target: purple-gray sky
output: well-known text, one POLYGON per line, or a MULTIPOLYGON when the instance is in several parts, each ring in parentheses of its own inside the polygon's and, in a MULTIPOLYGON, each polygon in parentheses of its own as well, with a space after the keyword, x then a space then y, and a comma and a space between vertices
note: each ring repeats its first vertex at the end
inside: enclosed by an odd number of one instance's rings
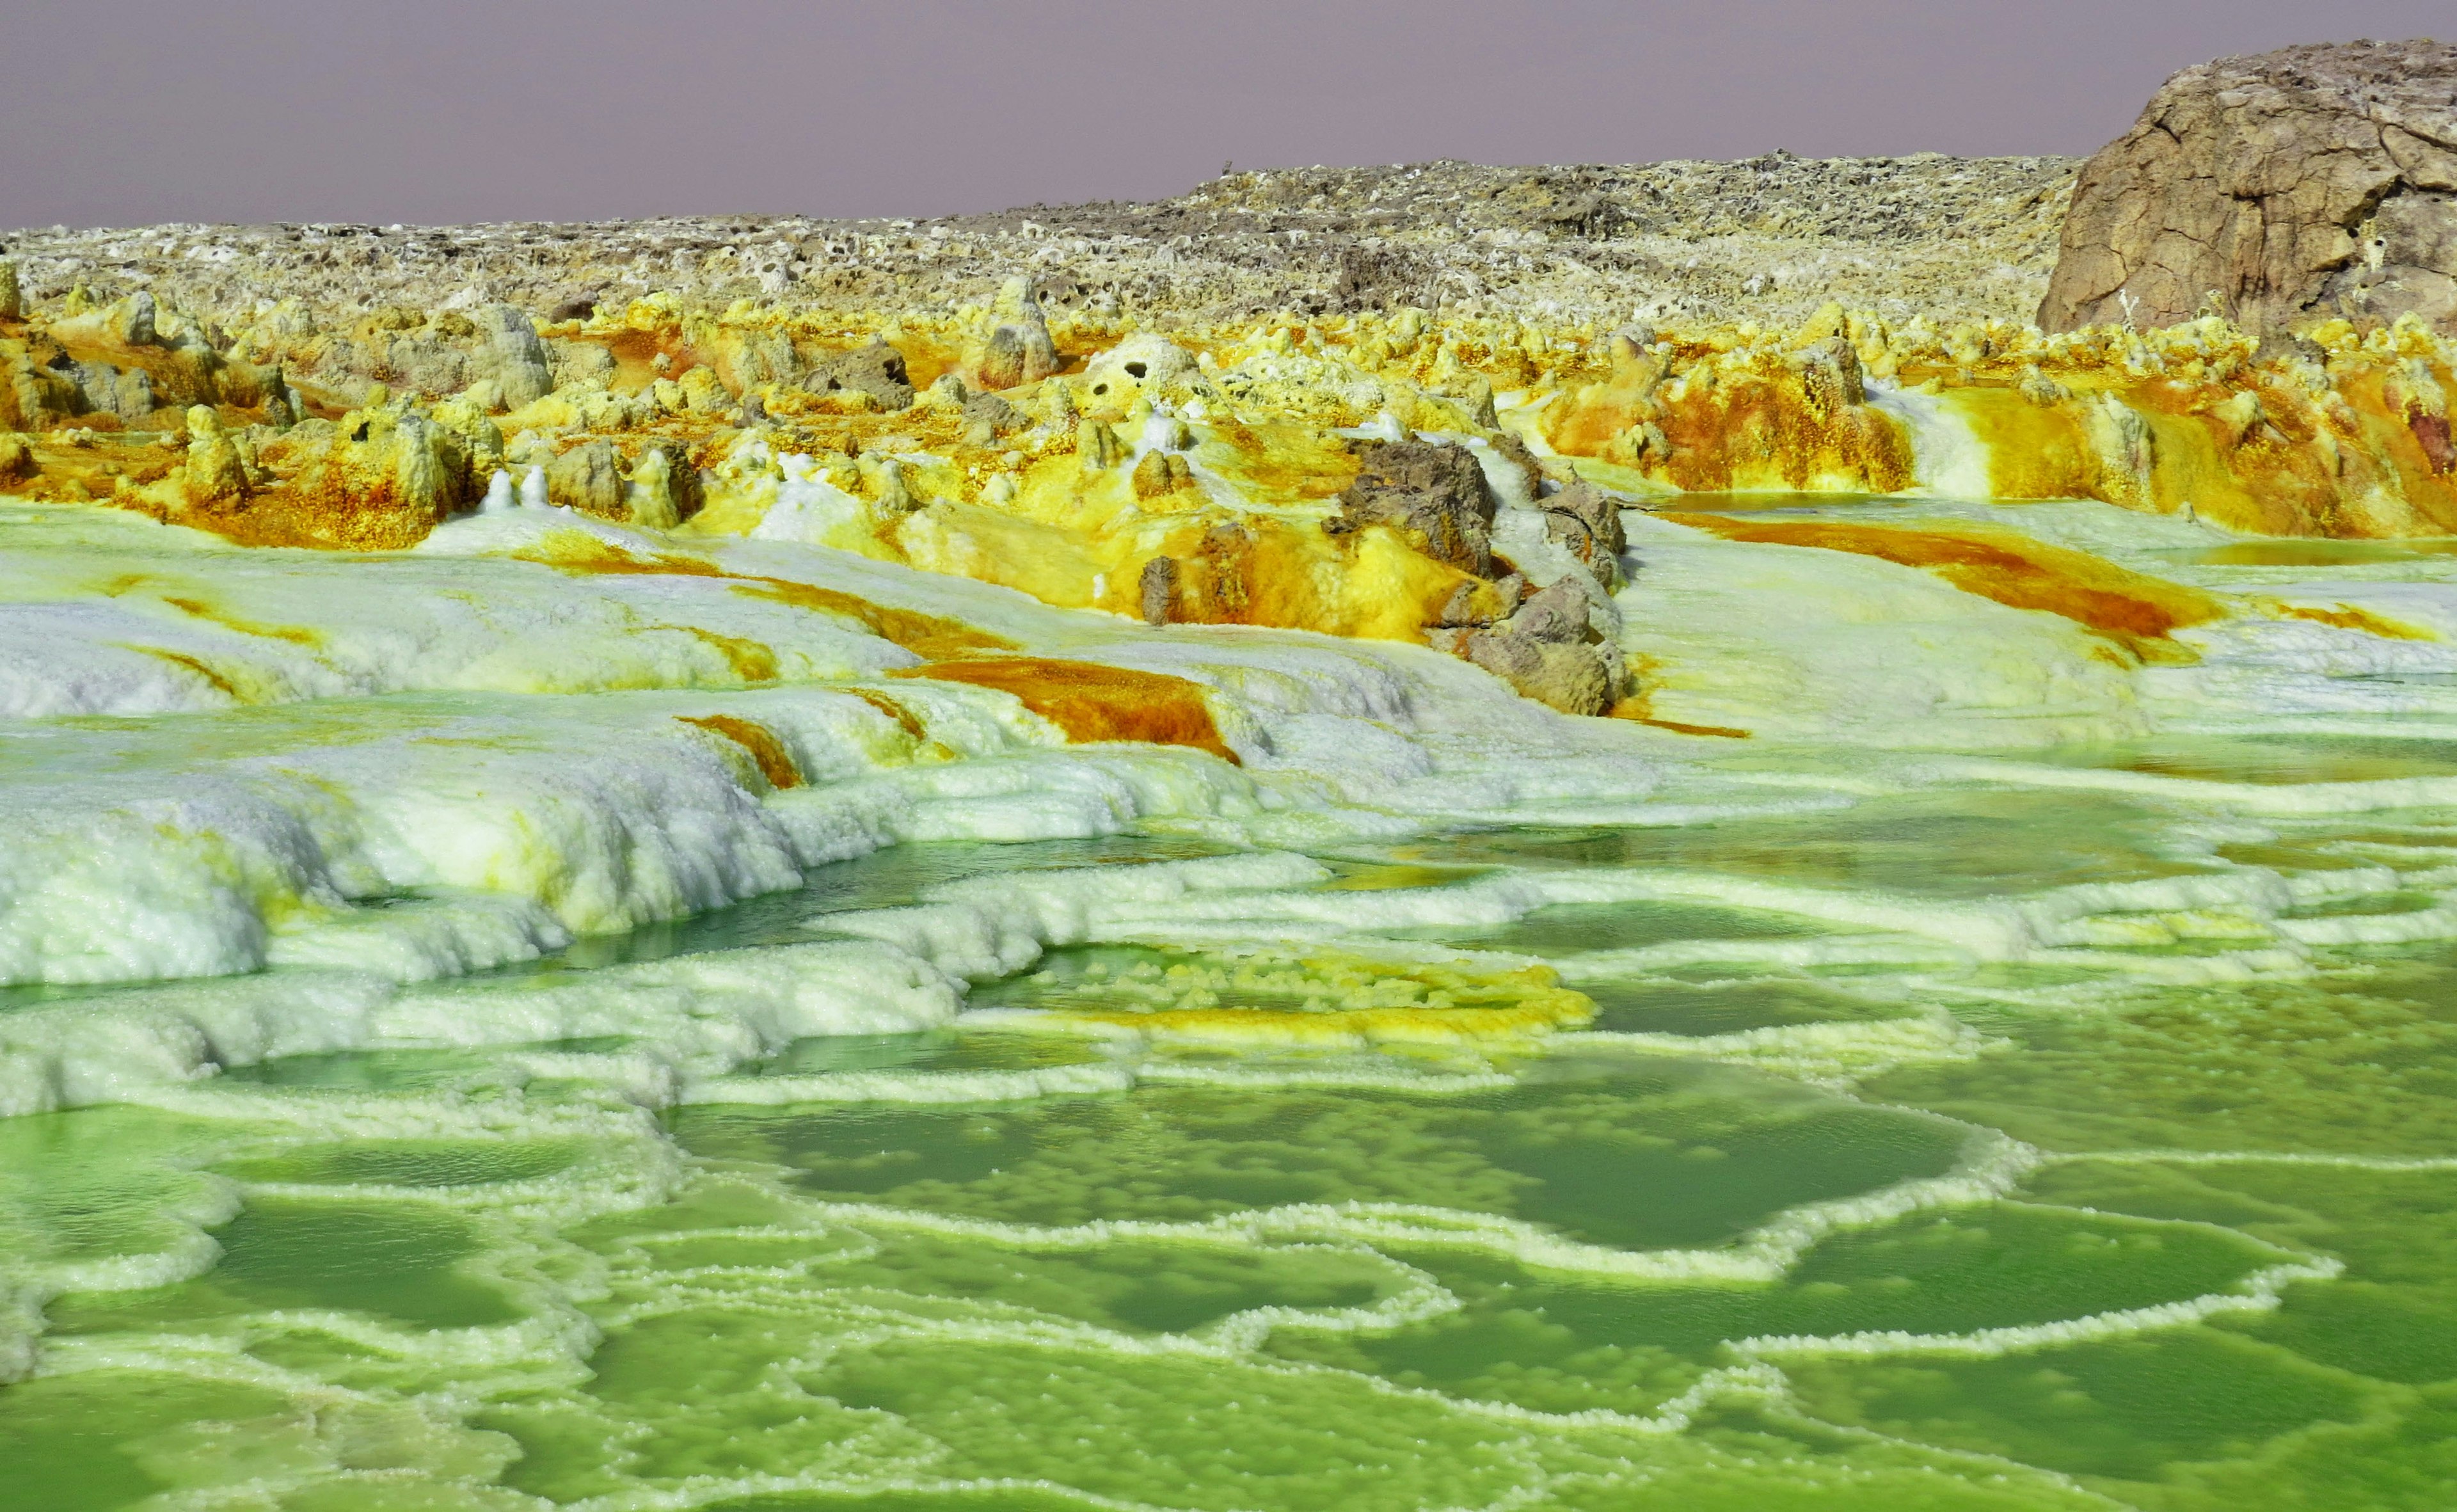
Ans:
POLYGON ((0 226, 303 219, 427 222, 742 212, 917 216, 1179 192, 1233 160, 1243 167, 1457 158, 1506 163, 1745 156, 1780 146, 1804 155, 2088 153, 2122 131, 2167 72, 2208 57, 2303 41, 2457 33, 2450 0, 39 0, 0 26, 0 226))

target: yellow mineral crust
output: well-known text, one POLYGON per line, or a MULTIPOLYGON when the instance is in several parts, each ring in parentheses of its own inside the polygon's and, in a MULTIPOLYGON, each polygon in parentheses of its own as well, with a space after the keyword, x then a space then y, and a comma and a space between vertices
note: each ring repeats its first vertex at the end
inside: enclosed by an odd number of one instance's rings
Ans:
POLYGON ((1397 963, 1327 951, 1300 957, 1269 954, 1228 960, 1199 958, 1160 967, 1150 962, 1113 978, 1089 980, 1057 995, 1063 1005, 1036 1018, 1053 1027, 1075 1025, 1125 1029, 1171 1040, 1329 1048, 1394 1044, 1452 1045, 1514 1041, 1586 1025, 1596 1014, 1592 1000, 1559 984, 1558 975, 1544 965, 1496 971, 1451 964, 1397 963))
MULTIPOLYGON (((2261 342, 2214 315, 2158 331, 2106 326, 2051 336, 2006 321, 1942 322, 1828 302, 1799 324, 1607 322, 1566 305, 1548 315, 1413 308, 1141 319, 1009 278, 993 296, 817 309, 652 294, 542 323, 515 309, 382 309, 322 330, 284 304, 199 313, 128 298, 69 300, 0 324, 0 464, 10 490, 43 500, 108 503, 248 545, 401 550, 460 513, 551 506, 620 524, 673 549, 621 550, 574 528, 528 550, 565 570, 729 576, 739 590, 853 619, 962 681, 999 679, 1077 739, 1164 739, 1225 752, 1191 684, 987 665, 1013 646, 974 627, 718 568, 691 547, 718 538, 783 539, 1007 586, 1052 604, 1166 623, 1250 625, 1442 646, 1529 690, 1564 656, 1581 675, 1556 706, 1646 717, 1643 683, 1556 606, 1522 621, 1527 541, 1598 543, 1561 491, 1607 514, 1684 491, 1913 494, 2003 501, 2086 498, 2254 535, 2389 538, 2457 534, 2457 445, 2450 432, 2451 343, 2410 318, 2364 331, 2339 320, 2261 342), (1378 445, 1467 447, 1487 485, 1481 502, 1349 509, 1378 445)), ((1727 538, 1849 551, 1924 570, 1971 593, 2071 618, 2132 659, 2186 657, 2170 632, 2229 611, 2213 600, 2072 553, 1961 524, 1916 529, 1683 516, 1727 538)), ((709 639, 747 684, 775 676, 768 647, 709 639)), ((1602 596, 1621 587, 1619 563, 1586 562, 1602 596)), ((2371 633, 2412 633, 2364 610, 2371 633)))

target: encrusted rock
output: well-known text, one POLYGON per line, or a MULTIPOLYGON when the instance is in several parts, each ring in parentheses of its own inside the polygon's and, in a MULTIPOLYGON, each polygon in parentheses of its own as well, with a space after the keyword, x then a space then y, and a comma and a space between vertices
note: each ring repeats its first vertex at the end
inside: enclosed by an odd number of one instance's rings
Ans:
POLYGON ((1855 349, 1846 338, 1838 335, 1818 340, 1796 353, 1792 361, 1798 369, 1811 413, 1823 419, 1845 407, 1866 404, 1864 376, 1855 349))
POLYGON ((546 349, 526 315, 507 304, 487 305, 476 312, 475 322, 486 341, 482 361, 483 376, 498 383, 506 407, 519 408, 543 397, 554 388, 554 379, 546 349))
POLYGON ((14 259, 0 258, 0 321, 15 321, 21 320, 24 314, 22 291, 18 266, 14 259))
POLYGON ((902 462, 892 457, 877 458, 865 457, 862 469, 870 479, 873 507, 879 515, 891 518, 910 514, 919 507, 919 501, 912 491, 902 462))
POLYGON ((613 354, 608 347, 593 342, 560 340, 543 342, 551 368, 554 386, 559 388, 568 385, 609 386, 616 376, 618 365, 613 354))
POLYGON ((1158 627, 1167 624, 1171 618, 1180 572, 1179 563, 1173 558, 1160 555, 1147 561, 1142 570, 1139 582, 1140 605, 1142 615, 1147 625, 1158 627))
POLYGON ((1157 388, 1195 368, 1194 357, 1182 347, 1155 334, 1146 332, 1134 334, 1088 362, 1079 384, 1096 407, 1125 406, 1149 388, 1157 388))
POLYGON ((992 389, 1003 389, 1036 382, 1059 371, 1062 363, 1029 279, 1019 276, 1005 280, 992 312, 993 326, 972 365, 982 386, 992 389))
POLYGON ((1399 442, 1372 445, 1364 454, 1358 477, 1340 495, 1341 510, 1323 527, 1332 534, 1344 534, 1373 524, 1392 524, 1431 556, 1480 577, 1492 576, 1491 528, 1497 508, 1475 454, 1463 446, 1436 443, 1399 442))
POLYGON ((702 505, 702 490, 699 477, 681 443, 671 440, 658 440, 646 445, 632 467, 625 492, 630 523, 656 528, 671 528, 696 513, 702 505))
POLYGON ((1138 498, 1146 499, 1155 498, 1190 486, 1193 481, 1190 466, 1183 456, 1171 451, 1154 449, 1146 453, 1131 473, 1131 486, 1138 498))
POLYGON ((184 485, 190 504, 210 508, 229 508, 240 504, 251 490, 251 478, 238 447, 224 430, 212 407, 202 405, 191 406, 186 416, 188 445, 184 467, 184 485))
POLYGON ((2197 317, 2211 295, 2238 323, 2256 332, 2330 316, 2383 323, 2409 312, 2447 332, 2457 332, 2457 46, 2417 41, 2305 46, 2218 61, 2178 72, 2156 93, 2133 130, 2088 161, 2077 182, 2038 324, 2053 331, 2098 323, 2172 324, 2197 317))
POLYGON ((913 403, 915 393, 902 354, 890 344, 877 341, 868 346, 830 355, 813 363, 801 380, 802 385, 814 394, 850 390, 869 395, 883 409, 903 409, 913 403))
POLYGON ((547 495, 552 504, 610 520, 629 520, 630 513, 615 450, 610 441, 595 437, 559 455, 547 469, 547 495))
POLYGON ((1118 465, 1125 455, 1125 449, 1114 431, 1105 424, 1087 418, 1078 425, 1076 438, 1076 451, 1081 468, 1087 472, 1105 470, 1118 465))
POLYGON ((103 315, 103 326, 114 340, 126 346, 154 345, 158 338, 155 323, 158 305, 151 293, 140 291, 114 303, 103 315))
POLYGON ((265 443, 264 464, 290 480, 278 497, 256 499, 242 516, 260 539, 363 549, 396 549, 414 545, 440 522, 467 506, 474 494, 467 452, 453 430, 413 411, 381 408, 353 412, 339 425, 320 420, 307 421, 265 443))

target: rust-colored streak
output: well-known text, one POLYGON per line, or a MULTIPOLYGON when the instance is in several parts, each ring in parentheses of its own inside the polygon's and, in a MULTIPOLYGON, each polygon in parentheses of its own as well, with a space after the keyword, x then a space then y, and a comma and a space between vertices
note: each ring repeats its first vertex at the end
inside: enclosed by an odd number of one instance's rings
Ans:
POLYGON ((862 689, 850 689, 853 694, 891 718, 909 735, 918 740, 926 737, 926 729, 922 721, 902 704, 881 694, 862 689))
POLYGON ((739 577, 733 591, 856 620, 876 635, 932 659, 1014 649, 1014 643, 950 618, 879 605, 852 594, 783 579, 765 577, 739 577))
POLYGON ((558 533, 537 549, 516 553, 519 557, 575 573, 694 576, 727 581, 736 592, 856 621, 873 633, 931 659, 1014 649, 1014 643, 950 618, 876 604, 854 594, 785 579, 729 571, 705 559, 671 553, 638 556, 577 531, 558 533))
POLYGON ((196 599, 163 594, 162 602, 190 615, 245 634, 279 639, 301 645, 316 645, 320 638, 314 631, 299 627, 259 624, 242 619, 196 599))
POLYGON ((1915 530, 1823 520, 1763 521, 1728 516, 1667 512, 1659 516, 1729 540, 1821 549, 1865 555, 1933 572, 1956 588, 2013 608, 2055 613, 2124 646, 2146 659, 2172 661, 2190 654, 2169 639, 2173 631, 2222 617, 2219 602, 2194 590, 2137 573, 2087 554, 2043 545, 2020 537, 1976 529, 1915 530))
POLYGON ((248 702, 232 682, 202 660, 188 654, 161 648, 132 646, 127 649, 174 664, 195 674, 216 689, 238 702, 248 702))
POLYGON ((1639 691, 1619 700, 1608 712, 1607 716, 1693 736, 1743 739, 1753 738, 1753 733, 1747 729, 1668 720, 1656 716, 1651 706, 1655 690, 1653 679, 1659 664, 1654 658, 1635 655, 1630 658, 1630 670, 1639 679, 1639 691))
POLYGON ((1222 741, 1199 685, 1171 675, 1100 664, 1023 656, 990 656, 932 663, 897 672, 890 675, 961 682, 1009 693, 1032 712, 1059 726, 1072 742, 1128 741, 1187 746, 1203 750, 1234 763, 1239 759, 1222 741))
POLYGON ((802 786, 803 778, 795 763, 777 737, 764 726, 731 715, 715 715, 699 716, 676 716, 678 721, 705 729, 745 749, 772 787, 781 791, 802 786))
POLYGON ((1752 732, 1739 728, 1687 723, 1640 715, 1616 715, 1635 722, 1679 734, 1694 736, 1743 739, 1752 738, 1752 732))
POLYGON ((2362 609, 2341 603, 2333 610, 2298 606, 2279 606, 2277 611, 2282 617, 2308 621, 2364 632, 2384 638, 2419 641, 2434 641, 2441 638, 2432 632, 2375 614, 2362 609))
POLYGON ((691 626, 673 627, 717 651, 727 661, 733 671, 745 681, 754 683, 774 681, 778 674, 775 656, 772 649, 762 643, 745 638, 731 636, 691 626))
POLYGON ((672 575, 726 578, 733 575, 704 559, 670 553, 640 557, 577 530, 552 532, 536 548, 513 553, 517 557, 574 572, 621 575, 672 575))

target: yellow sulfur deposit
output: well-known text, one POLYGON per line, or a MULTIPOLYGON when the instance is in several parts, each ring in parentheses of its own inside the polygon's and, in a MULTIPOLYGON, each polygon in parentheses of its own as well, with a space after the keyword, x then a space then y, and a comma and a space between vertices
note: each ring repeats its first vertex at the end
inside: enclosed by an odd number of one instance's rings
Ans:
MULTIPOLYGON (((337 322, 290 300, 190 310, 148 293, 26 300, 1 328, 10 487, 31 499, 107 504, 251 545, 398 551, 458 516, 554 509, 575 528, 533 533, 520 553, 581 573, 725 575, 738 591, 851 619, 933 663, 929 675, 1000 681, 1065 727, 1226 749, 1167 679, 1135 688, 976 659, 1014 646, 991 632, 708 562, 706 549, 730 539, 825 547, 1163 627, 1228 624, 1434 646, 1566 713, 1621 715, 1708 735, 1743 727, 1650 712, 1652 651, 1626 641, 1613 599, 1634 570, 1612 517, 1678 495, 1918 496, 1965 501, 2094 500, 2229 534, 2384 540, 2457 533, 2450 342, 2412 315, 2364 328, 2336 318, 2261 342, 2214 314, 2158 330, 2104 325, 2050 335, 1972 305, 1763 301, 1764 320, 1707 314, 1613 321, 1576 302, 1446 307, 1387 289, 1336 309, 1251 314, 1161 300, 1135 314, 1056 275, 1004 276, 990 298, 921 299, 957 286, 931 273, 901 296, 775 301, 654 290, 535 316, 507 304, 385 305, 337 322), (613 547, 579 525, 592 519, 650 532, 671 548, 613 547)), ((2171 632, 2224 617, 2217 602, 2089 555, 1981 526, 1757 522, 1689 507, 1670 517, 1727 540, 1842 550, 1912 568, 1994 603, 2064 616, 2131 661, 2190 661, 2171 632)), ((763 644, 723 636, 708 641, 750 683, 776 675, 763 644)))
POLYGON ((1026 1022, 1052 1027, 1102 1027, 1178 1041, 1326 1048, 1377 1045, 1469 1045, 1523 1039, 1587 1024, 1596 1006, 1586 996, 1561 985, 1557 972, 1542 964, 1497 971, 1448 963, 1409 963, 1325 950, 1304 954, 1258 951, 1218 958, 1169 951, 1123 970, 1076 980, 1057 996, 1056 1005, 1026 1022))

